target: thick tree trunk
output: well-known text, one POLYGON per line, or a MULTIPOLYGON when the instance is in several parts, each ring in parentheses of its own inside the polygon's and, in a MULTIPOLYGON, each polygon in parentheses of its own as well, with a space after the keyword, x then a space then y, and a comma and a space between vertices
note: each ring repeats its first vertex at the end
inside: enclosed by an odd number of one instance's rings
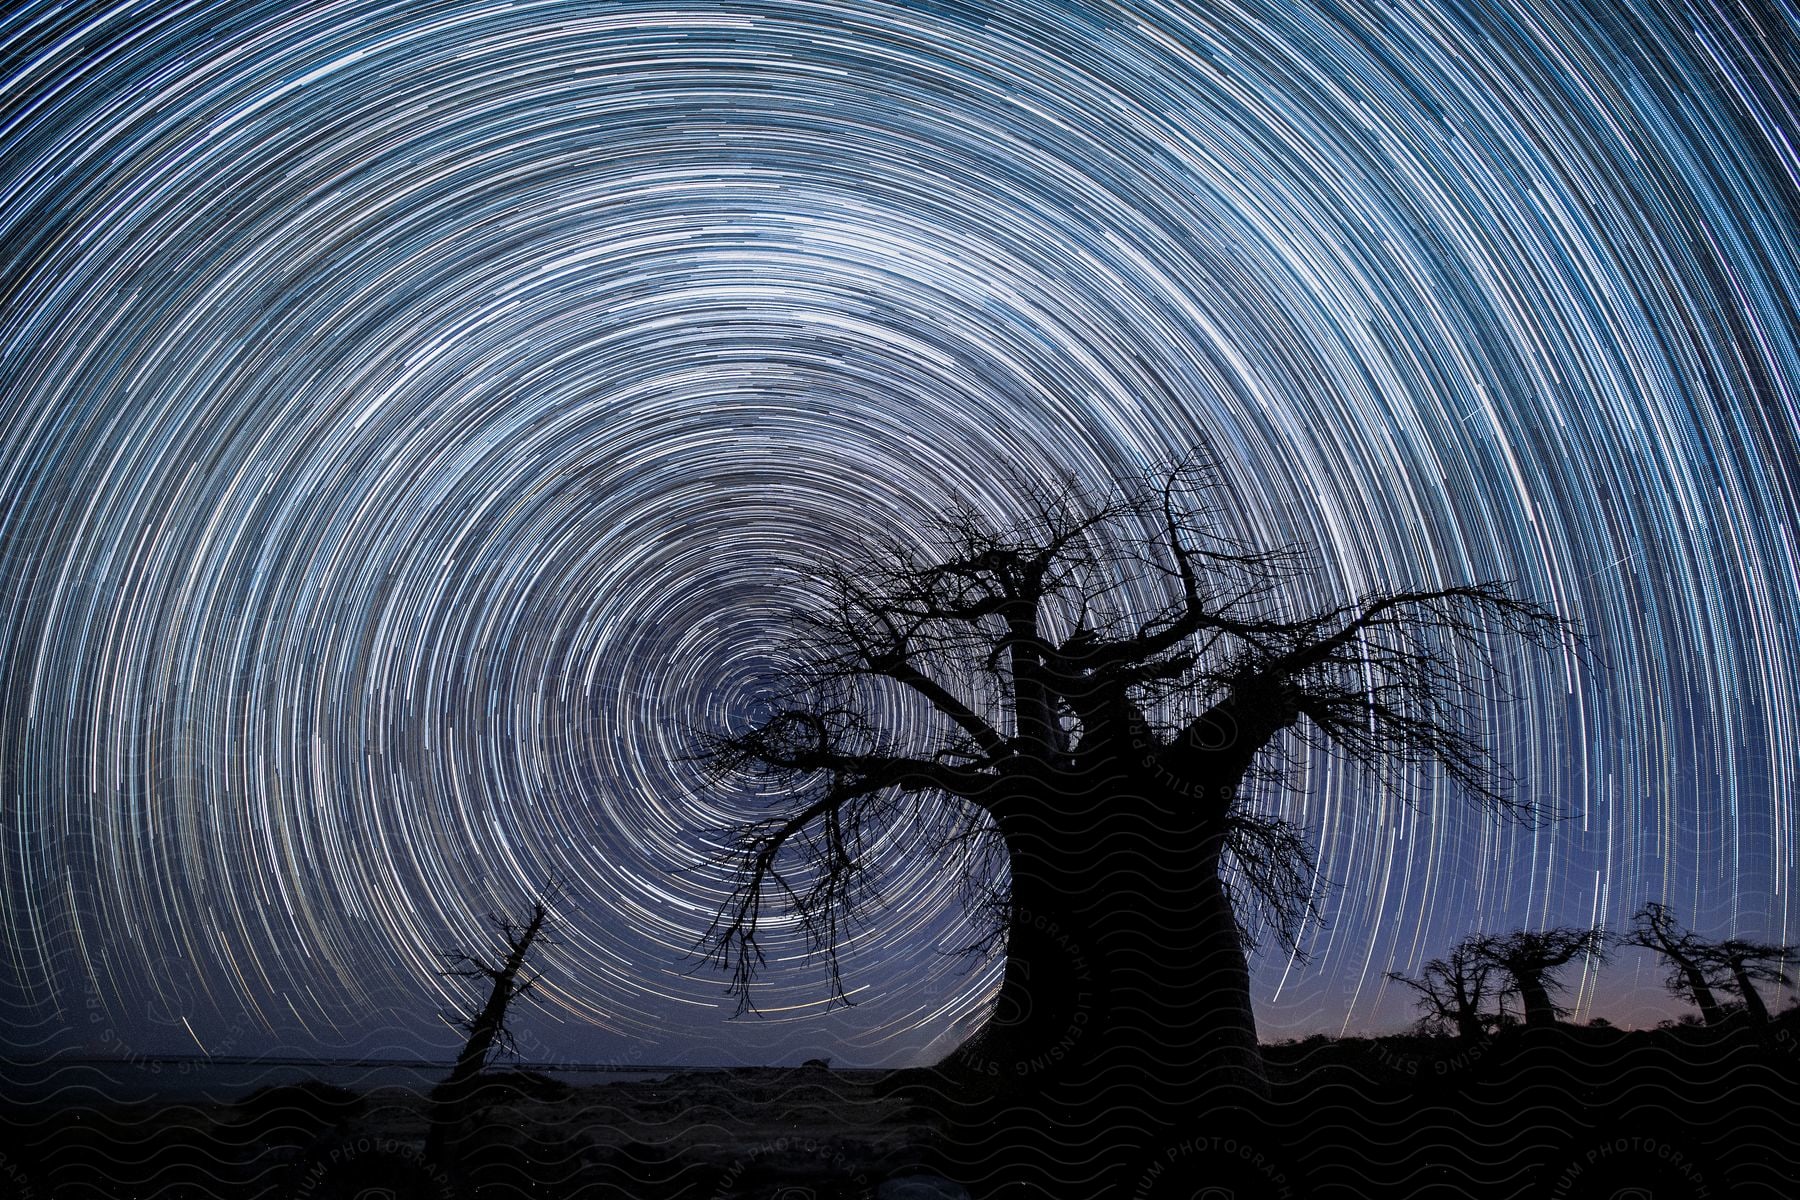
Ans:
POLYGON ((1204 837, 1193 825, 1147 815, 1139 799, 1096 793, 1078 813, 1014 822, 1007 835, 1012 854, 1012 907, 1002 984, 992 1015, 980 1032, 945 1061, 929 1082, 951 1123, 951 1157, 978 1196, 977 1181, 1005 1178, 1040 1194, 1064 1194, 1074 1178, 1085 1195, 1125 1195, 1174 1131, 1216 1126, 1267 1098, 1267 1085, 1250 1002, 1249 974, 1233 914, 1219 877, 1220 836, 1204 837))
POLYGON ((1236 921, 1220 877, 1223 831, 1206 832, 1188 813, 1154 812, 1139 798, 1089 796, 1093 804, 1059 818, 1036 812, 1013 822, 1007 836, 1012 855, 1012 904, 1003 981, 993 1014, 981 1032, 945 1064, 997 1095, 1079 1097, 1114 1088, 1112 1102, 1171 1109, 1226 1086, 1265 1096, 1267 1087, 1250 998, 1250 977, 1236 921))
POLYGON ((1739 990, 1744 1002, 1746 1013, 1755 1024, 1764 1025, 1769 1023, 1770 1017, 1767 1009, 1742 963, 1733 961, 1732 970, 1739 990))
POLYGON ((1683 961, 1680 966, 1687 981, 1690 992, 1701 1012, 1704 1023, 1709 1026, 1715 1026, 1724 1022, 1724 1013, 1698 966, 1683 961))
POLYGON ((1515 977, 1524 1009, 1524 1022, 1527 1027, 1550 1027, 1558 1024, 1556 1011, 1540 974, 1525 971, 1517 973, 1515 977))

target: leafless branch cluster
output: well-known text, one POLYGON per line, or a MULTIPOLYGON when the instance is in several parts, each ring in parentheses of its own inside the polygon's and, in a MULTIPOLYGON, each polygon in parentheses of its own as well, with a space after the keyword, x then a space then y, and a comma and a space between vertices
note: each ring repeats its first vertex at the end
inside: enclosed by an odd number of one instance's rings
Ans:
POLYGON ((1391 972, 1388 977, 1418 993, 1424 1030, 1436 1032, 1453 1028, 1461 1036, 1475 1036, 1507 1021, 1506 1000, 1518 998, 1526 1025, 1547 1025, 1567 1015, 1567 1009, 1555 1002, 1552 994, 1563 987, 1557 972, 1578 957, 1599 964, 1608 957, 1610 938, 1603 927, 1558 927, 1542 930, 1519 929, 1508 934, 1472 934, 1456 945, 1445 958, 1430 961, 1417 979, 1391 972), (1496 1006, 1491 1012, 1482 1006, 1490 998, 1496 1006))
POLYGON ((1648 949, 1660 955, 1671 967, 1665 985, 1671 993, 1690 999, 1700 1009, 1703 1020, 1711 1026, 1723 1022, 1727 1014, 1719 996, 1734 995, 1752 1021, 1765 1024, 1770 1016, 1755 983, 1762 982, 1785 986, 1793 981, 1787 965, 1800 953, 1800 946, 1757 942, 1736 937, 1712 942, 1681 926, 1670 908, 1660 902, 1648 901, 1635 913, 1632 930, 1620 939, 1621 944, 1648 949))
POLYGON ((1300 933, 1308 922, 1324 920, 1319 904, 1321 888, 1312 848, 1303 831, 1286 818, 1236 807, 1228 817, 1227 854, 1228 859, 1227 890, 1237 917, 1240 941, 1248 950, 1258 947, 1265 931, 1303 960, 1307 957, 1299 951, 1300 933))
POLYGON ((1509 990, 1497 964, 1485 951, 1484 939, 1468 938, 1454 947, 1443 957, 1427 962, 1417 979, 1390 971, 1388 978, 1418 993, 1421 1032, 1433 1034, 1454 1034, 1466 1038, 1479 1037, 1505 1020, 1504 1001, 1509 990))
POLYGON ((777 815, 745 825, 730 840, 735 886, 701 943, 705 958, 729 971, 741 1004, 764 959, 758 936, 776 903, 828 957, 835 994, 844 995, 834 953, 867 895, 866 830, 917 817, 924 805, 945 801, 969 821, 945 846, 1001 837, 1016 813, 1078 780, 1099 780, 1125 798, 1157 792, 1185 796, 1194 822, 1210 822, 1224 836, 1246 936, 1264 924, 1290 945, 1315 906, 1319 880, 1303 833, 1279 816, 1249 811, 1242 784, 1270 762, 1264 751, 1287 729, 1375 770, 1432 766, 1483 804, 1520 815, 1531 810, 1493 766, 1482 727, 1481 705, 1507 692, 1498 649, 1520 643, 1543 651, 1575 638, 1568 623, 1497 582, 1381 593, 1308 611, 1301 603, 1312 561, 1294 548, 1258 549, 1226 535, 1213 517, 1217 473, 1187 460, 1144 486, 1102 493, 1067 480, 1053 487, 1019 483, 1025 516, 1009 525, 967 508, 947 513, 931 547, 894 542, 854 561, 822 566, 801 589, 820 598, 783 656, 796 665, 753 727, 709 734, 699 755, 722 783, 749 776, 759 788, 791 797, 777 815))
POLYGON ((563 884, 555 881, 533 905, 529 916, 522 921, 508 914, 490 913, 487 919, 500 935, 505 949, 498 959, 491 962, 459 949, 448 949, 440 953, 447 966, 438 973, 447 978, 481 979, 489 983, 489 994, 482 1007, 465 1016, 457 1016, 454 1023, 470 1035, 464 1054, 472 1047, 478 1047, 476 1070, 492 1052, 515 1053, 517 1046, 506 1016, 512 1002, 530 993, 542 975, 523 976, 532 946, 552 943, 555 939, 544 929, 551 908, 563 892, 563 884))

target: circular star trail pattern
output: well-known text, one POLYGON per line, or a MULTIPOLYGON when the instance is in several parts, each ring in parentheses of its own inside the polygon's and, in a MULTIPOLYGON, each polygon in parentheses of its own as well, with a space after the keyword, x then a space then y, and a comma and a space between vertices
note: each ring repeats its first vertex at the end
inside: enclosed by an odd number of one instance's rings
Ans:
MULTIPOLYGON (((889 907, 859 931, 845 965, 857 1008, 825 1014, 822 971, 778 930, 759 1021, 733 1021, 721 978, 686 955, 727 888, 716 831, 769 800, 710 787, 688 763, 695 731, 748 714, 783 666, 782 636, 813 600, 787 574, 888 535, 921 540, 950 503, 1015 514, 1007 473, 1105 482, 1198 446, 1222 464, 1221 520, 1247 540, 1309 546, 1322 562, 1313 600, 1384 586, 1504 577, 1586 624, 1589 653, 1529 664, 1493 734, 1523 793, 1569 819, 1535 828, 1499 824, 1423 776, 1398 795, 1325 758, 1301 762, 1287 807, 1319 840, 1330 923, 1307 936, 1312 961, 1257 960, 1264 1034, 1397 1025, 1407 1005, 1381 983, 1475 928, 1612 920, 1657 897, 1704 931, 1794 940, 1800 567, 1796 567, 1800 88, 1791 3, 1137 4, 623 3, 147 3, 14 5, 0 26, 0 191, 5 812, 6 998, 19 1042, 218 1052, 445 1047, 461 992, 433 974, 442 948, 492 945, 484 918, 566 878, 527 1058, 753 1062, 833 1049, 848 1062, 907 1062, 967 1028, 996 974, 947 952, 971 939, 955 895, 905 826, 880 843, 889 907)), ((1621 1019, 1657 1001, 1650 963, 1584 978, 1580 1001, 1621 1019)))

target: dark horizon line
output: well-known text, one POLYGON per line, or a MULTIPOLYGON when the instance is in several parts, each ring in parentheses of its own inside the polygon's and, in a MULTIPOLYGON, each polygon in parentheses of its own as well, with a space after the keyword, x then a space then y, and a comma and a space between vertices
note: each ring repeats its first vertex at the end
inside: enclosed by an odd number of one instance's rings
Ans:
MULTIPOLYGON (((449 1070, 455 1059, 435 1060, 416 1058, 315 1058, 291 1056, 177 1054, 151 1053, 116 1056, 78 1055, 59 1055, 38 1059, 10 1061, 4 1065, 19 1067, 91 1065, 189 1064, 287 1066, 369 1067, 415 1067, 449 1070)), ((489 1067, 548 1070, 635 1073, 697 1071, 786 1069, 777 1064, 629 1064, 613 1062, 579 1063, 556 1060, 536 1061, 490 1062, 489 1067)), ((846 1067, 841 1070, 885 1070, 889 1068, 860 1068, 846 1067)))
MULTIPOLYGON (((178 1053, 137 1053, 113 1056, 89 1055, 54 1055, 45 1058, 0 1060, 0 1076, 7 1067, 170 1065, 199 1064, 237 1066, 369 1068, 400 1067, 447 1070, 454 1066, 454 1059, 355 1057, 320 1057, 178 1053)), ((801 1064, 694 1063, 654 1064, 521 1059, 490 1062, 486 1069, 626 1073, 639 1074, 747 1070, 798 1070, 801 1064)), ((1296 1044, 1322 1037, 1330 1041, 1370 1041, 1409 1040, 1447 1036, 1424 1034, 1410 1027, 1384 1032, 1294 1034, 1259 1042, 1265 1050, 1287 1044, 1296 1044)), ((1652 1032, 1668 1022, 1625 1024, 1608 1021, 1609 1028, 1626 1033, 1652 1032)), ((836 1071, 882 1073, 902 1068, 844 1066, 830 1068, 836 1071)), ((1585 1021, 1566 1021, 1558 1024, 1582 1029, 1589 1025, 1585 1021)), ((1783 1014, 1799 1006, 1790 1006, 1783 1014)))

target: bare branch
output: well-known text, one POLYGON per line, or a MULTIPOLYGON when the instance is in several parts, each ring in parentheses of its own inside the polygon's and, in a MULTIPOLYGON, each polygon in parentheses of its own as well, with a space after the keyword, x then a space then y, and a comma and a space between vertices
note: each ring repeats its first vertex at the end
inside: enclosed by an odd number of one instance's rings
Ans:
POLYGON ((1418 993, 1421 1032, 1432 1034, 1454 1033, 1465 1038, 1478 1038, 1500 1022, 1502 1015, 1501 1003, 1506 990, 1495 977, 1500 973, 1497 965, 1480 951, 1487 940, 1475 935, 1459 943, 1444 957, 1426 963, 1417 980, 1393 971, 1386 977, 1418 993), (1498 1006, 1492 1013, 1487 1010, 1489 1000, 1498 1006))
POLYGON ((1607 961, 1609 938, 1602 926, 1589 928, 1559 927, 1538 931, 1521 929, 1506 935, 1486 935, 1473 938, 1467 943, 1476 959, 1506 973, 1513 980, 1510 989, 1522 997, 1527 1025, 1549 1025, 1568 1012, 1552 1000, 1550 993, 1563 987, 1557 976, 1558 970, 1580 956, 1598 964, 1607 961))
POLYGON ((1256 948, 1262 928, 1271 931, 1281 946, 1305 961, 1299 950, 1299 933, 1311 922, 1324 920, 1318 904, 1319 881, 1316 860, 1301 828, 1283 818, 1239 808, 1228 817, 1227 854, 1241 887, 1227 887, 1237 914, 1240 940, 1248 951, 1256 948))
MULTIPOLYGON (((835 950, 868 893, 861 852, 868 832, 933 811, 951 814, 940 848, 1030 844, 1007 831, 1012 814, 1053 815, 1067 780, 1106 790, 1116 803, 1180 814, 1181 836, 1221 837, 1244 943, 1266 925, 1290 948, 1317 911, 1318 878, 1305 833, 1279 814, 1246 807, 1246 782, 1285 783, 1290 776, 1270 763, 1280 749, 1303 744, 1378 769, 1437 768, 1465 792, 1498 810, 1525 813, 1480 734, 1485 705, 1507 696, 1501 644, 1547 650, 1575 634, 1563 620, 1499 582, 1399 590, 1306 608, 1294 587, 1313 560, 1295 547, 1257 548, 1233 537, 1217 517, 1218 472, 1190 457, 1145 486, 1096 491, 1067 480, 1053 486, 1016 474, 1011 480, 1022 518, 1009 524, 964 505, 944 515, 928 549, 894 542, 807 576, 810 610, 783 656, 796 664, 768 702, 773 714, 744 732, 707 734, 699 756, 721 785, 752 778, 761 790, 789 794, 780 812, 734 832, 732 891, 700 943, 747 1009, 749 981, 765 963, 758 937, 766 914, 791 914, 830 967, 834 997, 844 998, 835 950)), ((963 879, 973 897, 995 896, 963 879)))

